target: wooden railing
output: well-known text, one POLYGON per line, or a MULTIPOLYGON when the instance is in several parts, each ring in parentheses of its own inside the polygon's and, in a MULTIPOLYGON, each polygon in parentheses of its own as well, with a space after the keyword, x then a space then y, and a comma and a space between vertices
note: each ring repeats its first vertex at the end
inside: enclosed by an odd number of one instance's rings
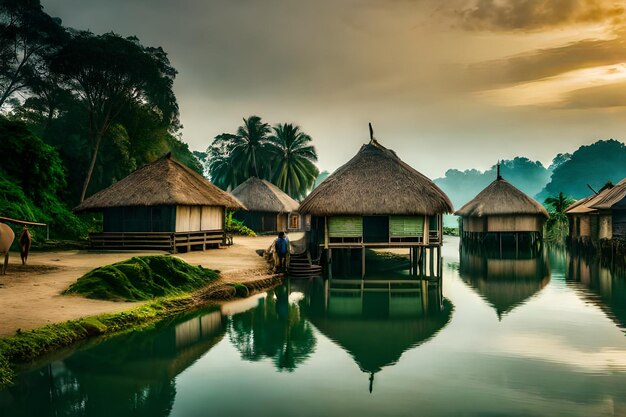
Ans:
POLYGON ((204 250, 208 247, 221 245, 225 243, 225 235, 223 230, 209 230, 207 231, 181 232, 115 232, 93 233, 89 234, 90 246, 91 250, 162 250, 172 252, 184 252, 194 250, 204 250))

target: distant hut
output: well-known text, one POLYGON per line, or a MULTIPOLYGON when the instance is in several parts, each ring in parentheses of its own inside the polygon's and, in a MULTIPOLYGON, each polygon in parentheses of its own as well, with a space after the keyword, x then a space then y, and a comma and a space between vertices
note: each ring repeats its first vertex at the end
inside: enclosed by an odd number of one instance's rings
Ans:
POLYGON ((328 263, 331 262, 333 249, 361 251, 361 275, 365 275, 365 248, 410 248, 413 272, 419 260, 424 260, 425 249, 437 248, 438 254, 442 241, 442 215, 453 211, 452 204, 446 194, 429 179, 405 163, 391 150, 378 143, 370 130, 371 140, 348 162, 323 181, 300 205, 300 213, 311 215, 310 247, 315 256, 320 248, 324 248, 328 263))
POLYGON ((538 202, 524 193, 502 178, 500 174, 500 167, 498 163, 497 172, 497 178, 474 198, 454 213, 462 218, 461 233, 462 240, 476 242, 498 242, 502 247, 502 236, 513 236, 517 247, 521 239, 532 244, 542 238, 544 223, 549 216, 546 209, 538 202))
POLYGON ((605 193, 598 195, 590 205, 590 208, 598 211, 600 218, 600 238, 617 239, 626 240, 626 177, 605 193), (602 219, 608 219, 605 221, 602 219))
POLYGON ((234 215, 235 218, 244 222, 244 224, 256 232, 272 232, 292 230, 300 230, 302 226, 300 216, 298 212, 299 203, 270 182, 255 177, 251 177, 232 191, 233 195, 244 204, 247 210, 238 210, 234 215))
POLYGON ((224 220, 226 209, 240 209, 244 206, 233 196, 221 190, 199 174, 177 161, 168 154, 140 168, 118 182, 88 198, 75 208, 73 212, 100 211, 103 216, 103 232, 90 234, 90 244, 93 249, 159 249, 173 252, 205 249, 209 246, 215 246, 225 242, 224 220))
POLYGON ((608 181, 598 192, 575 202, 568 207, 565 212, 569 221, 569 237, 572 242, 580 244, 584 244, 595 243, 602 239, 611 239, 612 235, 612 228, 611 209, 600 210, 593 207, 596 203, 602 202, 614 185, 608 181))

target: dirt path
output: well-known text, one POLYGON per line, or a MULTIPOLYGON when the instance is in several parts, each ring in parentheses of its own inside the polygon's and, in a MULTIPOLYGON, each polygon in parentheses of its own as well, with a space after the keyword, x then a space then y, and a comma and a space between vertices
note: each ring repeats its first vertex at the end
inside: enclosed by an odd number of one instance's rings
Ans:
MULTIPOLYGON (((59 294, 78 278, 93 268, 121 261, 137 255, 159 254, 164 252, 107 253, 94 253, 83 251, 60 251, 56 252, 30 252, 28 265, 22 266, 18 253, 11 253, 10 262, 6 276, 0 276, 0 337, 14 334, 17 329, 28 330, 48 324, 109 312, 117 312, 129 309, 143 303, 118 302, 91 300, 76 296, 67 296, 59 294)), ((229 281, 248 281, 256 279, 265 271, 266 265, 262 257, 257 254, 255 250, 267 248, 273 240, 274 236, 252 237, 235 237, 234 245, 227 248, 175 255, 190 263, 221 271, 223 279, 229 281)))

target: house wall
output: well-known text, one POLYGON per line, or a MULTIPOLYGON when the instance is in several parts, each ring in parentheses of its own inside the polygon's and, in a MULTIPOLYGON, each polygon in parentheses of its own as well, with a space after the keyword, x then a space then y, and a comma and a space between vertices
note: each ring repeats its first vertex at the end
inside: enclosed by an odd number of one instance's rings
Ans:
POLYGON ((612 237, 620 239, 626 239, 626 209, 614 209, 612 212, 612 237))
POLYGON ((207 206, 176 206, 176 232, 185 232, 205 230, 218 230, 223 229, 223 207, 207 206))
POLYGON ((462 227, 464 232, 484 232, 487 230, 486 223, 487 223, 486 218, 472 217, 463 217, 463 225, 462 227))
POLYGON ((173 206, 134 206, 132 207, 120 207, 110 208, 103 210, 103 232, 107 232, 111 233, 118 232, 171 232, 175 230, 175 215, 176 211, 173 206))
POLYGON ((487 219, 487 232, 541 232, 543 228, 543 218, 537 215, 510 215, 508 216, 489 216, 487 219))

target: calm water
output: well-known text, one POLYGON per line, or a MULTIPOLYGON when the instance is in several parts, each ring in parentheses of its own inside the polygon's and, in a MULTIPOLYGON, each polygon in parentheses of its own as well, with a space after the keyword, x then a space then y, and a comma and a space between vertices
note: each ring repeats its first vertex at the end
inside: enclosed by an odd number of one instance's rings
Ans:
POLYGON ((560 251, 550 251, 544 256, 505 260, 473 254, 458 255, 458 240, 448 239, 444 251, 444 274, 442 286, 400 286, 364 293, 333 283, 332 289, 322 281, 290 283, 260 296, 196 314, 179 317, 150 330, 124 335, 84 347, 65 357, 21 373, 18 386, 0 392, 0 416, 266 416, 422 415, 427 416, 626 416, 626 278, 560 251))

